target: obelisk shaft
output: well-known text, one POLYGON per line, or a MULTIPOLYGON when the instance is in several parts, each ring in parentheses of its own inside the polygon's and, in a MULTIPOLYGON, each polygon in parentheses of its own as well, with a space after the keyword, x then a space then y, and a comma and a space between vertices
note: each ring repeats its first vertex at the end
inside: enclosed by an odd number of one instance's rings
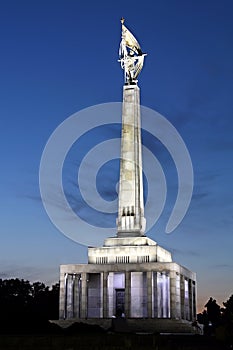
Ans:
POLYGON ((140 88, 136 85, 125 85, 123 92, 122 125, 121 156, 119 190, 119 201, 117 227, 117 236, 120 237, 143 236, 145 232, 145 220, 144 215, 143 192, 142 167, 141 140, 140 104, 140 88))

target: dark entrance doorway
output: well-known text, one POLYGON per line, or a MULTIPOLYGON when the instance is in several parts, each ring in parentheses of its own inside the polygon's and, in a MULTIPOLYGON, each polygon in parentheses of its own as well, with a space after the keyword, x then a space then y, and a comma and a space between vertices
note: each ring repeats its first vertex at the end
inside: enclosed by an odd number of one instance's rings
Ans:
POLYGON ((116 289, 116 314, 117 316, 121 316, 125 311, 125 289, 116 289))

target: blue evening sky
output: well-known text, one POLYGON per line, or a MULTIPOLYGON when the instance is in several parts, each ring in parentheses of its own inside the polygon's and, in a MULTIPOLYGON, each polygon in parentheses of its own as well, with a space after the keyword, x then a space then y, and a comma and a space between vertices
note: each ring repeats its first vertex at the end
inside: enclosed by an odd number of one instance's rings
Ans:
MULTIPOLYGON (((175 261, 197 272, 199 311, 210 295, 222 303, 233 293, 233 188, 232 184, 233 174, 233 127, 233 23, 232 19, 233 2, 229 0, 163 0, 136 2, 129 1, 27 0, 11 0, 0 2, 0 55, 1 182, 0 278, 18 277, 50 283, 58 281, 60 264, 87 262, 87 248, 71 241, 56 229, 49 219, 40 200, 38 173, 41 155, 49 137, 59 124, 72 114, 84 108, 102 103, 121 101, 122 95, 123 73, 118 62, 118 47, 120 40, 120 17, 126 17, 126 24, 138 38, 144 52, 148 53, 144 67, 139 79, 142 105, 152 108, 167 118, 176 128, 184 139, 192 159, 195 177, 193 198, 188 212, 179 227, 170 235, 165 234, 166 221, 173 202, 167 202, 164 215, 150 232, 150 237, 172 252, 175 261)), ((103 196, 116 196, 118 162, 109 162, 103 170, 113 176, 104 183, 110 187, 108 195, 103 188, 103 196)), ((170 169, 169 162, 161 149, 159 156, 163 167, 170 169)), ((176 175, 174 169, 168 172, 168 182, 176 175)), ((98 140, 98 133, 89 135, 89 141, 98 140)), ((74 161, 69 169, 74 175, 76 170, 74 161)), ((170 190, 174 191, 175 183, 172 182, 170 190)))

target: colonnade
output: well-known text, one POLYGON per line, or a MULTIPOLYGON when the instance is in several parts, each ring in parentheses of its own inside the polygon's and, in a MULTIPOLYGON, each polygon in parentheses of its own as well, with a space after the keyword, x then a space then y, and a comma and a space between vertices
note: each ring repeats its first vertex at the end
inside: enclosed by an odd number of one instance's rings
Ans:
POLYGON ((78 318, 76 319, 97 318, 109 318, 116 314, 118 305, 121 305, 122 311, 127 318, 166 318, 192 320, 196 318, 196 290, 195 281, 180 274, 174 271, 151 271, 134 271, 114 272, 108 271, 96 272, 64 273, 61 283, 60 308, 60 318, 67 319, 78 318), (117 299, 120 290, 121 300, 117 299))

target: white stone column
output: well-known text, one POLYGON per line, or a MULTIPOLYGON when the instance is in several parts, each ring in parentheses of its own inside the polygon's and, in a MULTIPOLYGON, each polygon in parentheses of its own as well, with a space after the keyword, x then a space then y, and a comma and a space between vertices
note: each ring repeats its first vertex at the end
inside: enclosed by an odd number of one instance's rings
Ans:
POLYGON ((197 294, 196 287, 196 282, 194 281, 192 281, 193 291, 193 318, 195 321, 196 317, 196 292, 197 294))
POLYGON ((109 316, 108 307, 108 272, 104 272, 102 273, 103 277, 103 288, 102 292, 103 298, 103 318, 107 318, 109 316))
POLYGON ((126 317, 131 317, 130 311, 131 309, 131 272, 126 271, 125 274, 125 313, 126 317))
POLYGON ((158 272, 153 272, 153 283, 152 294, 153 292, 152 299, 152 316, 153 318, 157 318, 158 316, 158 289, 157 284, 158 284, 157 280, 157 276, 158 272))
POLYGON ((123 97, 122 124, 121 153, 120 175, 119 188, 119 201, 117 227, 118 237, 139 236, 144 235, 145 229, 144 207, 143 198, 142 166, 141 143, 140 101, 140 88, 136 85, 129 85, 124 86, 123 97))
POLYGON ((172 319, 180 319, 181 317, 181 312, 180 293, 180 275, 178 274, 174 271, 170 271, 170 315, 172 319))
POLYGON ((193 290, 192 281, 190 278, 188 281, 189 300, 189 320, 193 320, 193 290))
POLYGON ((73 304, 74 316, 76 318, 80 318, 80 302, 81 302, 80 298, 81 294, 80 285, 81 284, 80 282, 81 274, 76 274, 74 275, 74 279, 73 292, 74 290, 73 300, 74 306, 73 304))
POLYGON ((68 319, 73 318, 73 282, 73 275, 74 274, 70 273, 66 275, 67 279, 66 277, 66 304, 65 311, 67 320, 68 319))
POLYGON ((60 289, 59 294, 60 292, 59 301, 59 318, 61 319, 65 319, 66 317, 66 274, 60 274, 60 289))
POLYGON ((147 316, 148 318, 152 318, 152 271, 148 271, 147 274, 147 316))
POLYGON ((81 318, 86 318, 87 316, 87 273, 81 273, 81 314, 81 318))
POLYGON ((190 320, 190 313, 189 296, 189 285, 188 278, 185 277, 184 280, 184 316, 186 320, 190 320))
POLYGON ((184 276, 182 275, 180 275, 180 295, 181 311, 181 318, 184 319, 185 319, 185 299, 184 292, 185 294, 184 287, 184 276))

